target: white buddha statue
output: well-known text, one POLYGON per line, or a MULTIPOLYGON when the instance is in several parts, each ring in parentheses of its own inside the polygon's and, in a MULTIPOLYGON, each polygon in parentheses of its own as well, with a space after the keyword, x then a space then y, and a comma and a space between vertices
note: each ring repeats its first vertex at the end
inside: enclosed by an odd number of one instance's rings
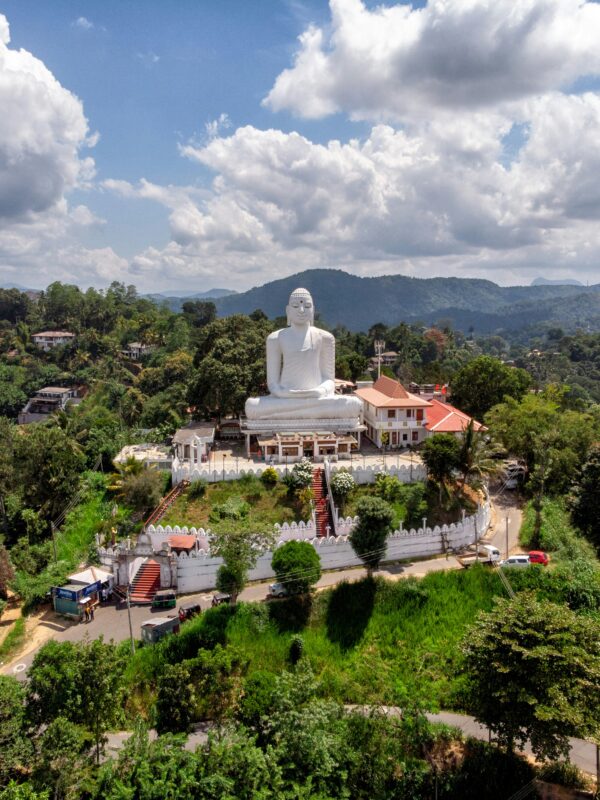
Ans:
POLYGON ((308 290, 300 288, 292 291, 286 311, 289 327, 276 331, 268 336, 266 348, 267 368, 267 384, 271 395, 247 399, 245 409, 248 420, 340 419, 357 421, 361 411, 361 401, 358 397, 335 395, 335 340, 332 334, 313 326, 314 310, 312 298, 308 290))

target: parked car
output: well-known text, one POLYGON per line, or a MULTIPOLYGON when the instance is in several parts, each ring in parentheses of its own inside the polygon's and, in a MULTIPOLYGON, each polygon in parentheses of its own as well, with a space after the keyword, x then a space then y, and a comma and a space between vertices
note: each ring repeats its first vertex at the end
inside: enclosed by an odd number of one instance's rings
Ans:
POLYGON ((191 601, 181 605, 179 609, 179 618, 182 622, 195 616, 201 614, 202 610, 200 603, 197 601, 191 601))
POLYGON ((530 565, 529 554, 515 554, 506 559, 499 563, 501 567, 527 567, 530 565))
POLYGON ((549 558, 548 554, 543 551, 533 550, 528 553, 530 563, 540 564, 546 566, 549 562, 549 558))
POLYGON ((176 595, 175 591, 171 588, 166 590, 160 590, 156 592, 152 601, 152 608, 175 608, 177 604, 176 595))
POLYGON ((214 607, 223 604, 230 603, 231 599, 231 595, 224 593, 217 593, 212 596, 211 606, 214 607))
POLYGON ((269 592, 268 596, 272 598, 279 598, 284 597, 289 595, 289 590, 287 586, 282 583, 277 582, 269 585, 269 592))
POLYGON ((457 559, 462 566, 467 568, 476 563, 491 565, 498 563, 501 559, 500 551, 495 546, 487 544, 481 545, 480 543, 477 554, 474 547, 462 555, 457 556, 457 559))
POLYGON ((180 629, 180 621, 177 615, 173 617, 155 617, 142 623, 141 628, 141 637, 143 642, 147 644, 154 644, 165 636, 172 633, 178 633, 180 629))

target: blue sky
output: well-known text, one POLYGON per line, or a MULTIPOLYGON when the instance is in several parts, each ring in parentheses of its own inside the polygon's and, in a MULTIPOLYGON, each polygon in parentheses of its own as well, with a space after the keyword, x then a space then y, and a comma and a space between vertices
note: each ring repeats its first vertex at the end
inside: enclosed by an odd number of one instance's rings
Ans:
POLYGON ((500 283, 527 283, 538 274, 599 281, 600 159, 596 151, 599 131, 600 6, 575 0, 439 0, 408 5, 340 0, 325 2, 289 0, 190 0, 175 2, 0 0, 0 104, 8 111, 0 129, 0 283, 17 282, 41 288, 53 279, 105 286, 114 278, 135 283, 143 290, 195 290, 225 285, 241 289, 310 267, 332 266, 363 274, 456 275, 485 277, 500 283))

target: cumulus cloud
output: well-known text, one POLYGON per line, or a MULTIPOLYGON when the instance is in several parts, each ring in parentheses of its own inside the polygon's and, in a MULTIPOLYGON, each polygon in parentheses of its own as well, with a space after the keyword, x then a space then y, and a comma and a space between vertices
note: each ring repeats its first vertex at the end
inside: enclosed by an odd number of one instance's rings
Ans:
POLYGON ((90 158, 80 158, 79 151, 85 144, 88 128, 81 102, 58 82, 42 62, 26 51, 11 49, 8 24, 5 17, 0 15, 0 141, 0 225, 31 213, 38 213, 50 209, 64 197, 65 193, 93 176, 94 164, 90 158))
POLYGON ((319 118, 342 110, 357 119, 408 120, 441 111, 484 109, 502 103, 518 101, 540 93, 563 88, 579 76, 600 73, 600 4, 579 0, 430 0, 423 9, 404 5, 380 6, 368 10, 361 0, 331 0, 331 30, 310 26, 299 38, 299 47, 293 66, 281 73, 264 101, 273 111, 288 109, 300 117, 319 118))

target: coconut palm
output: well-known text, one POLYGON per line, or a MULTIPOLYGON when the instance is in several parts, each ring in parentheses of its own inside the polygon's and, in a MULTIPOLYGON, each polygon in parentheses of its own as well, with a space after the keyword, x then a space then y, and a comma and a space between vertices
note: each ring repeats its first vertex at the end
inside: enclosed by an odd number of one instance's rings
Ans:
POLYGON ((458 466, 462 476, 460 485, 461 491, 470 479, 475 478, 481 480, 498 472, 499 464, 489 456, 490 450, 489 443, 485 436, 474 428, 474 421, 471 420, 463 432, 460 441, 460 450, 458 466))

